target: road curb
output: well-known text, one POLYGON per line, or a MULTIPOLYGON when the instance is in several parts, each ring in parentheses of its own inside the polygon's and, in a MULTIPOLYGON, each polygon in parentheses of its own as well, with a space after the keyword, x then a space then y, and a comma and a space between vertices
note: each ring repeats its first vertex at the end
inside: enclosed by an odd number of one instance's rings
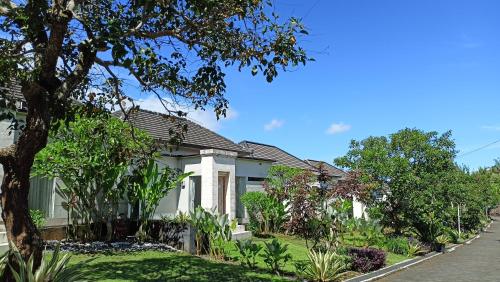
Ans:
POLYGON ((443 254, 438 252, 431 252, 423 256, 410 259, 406 260, 387 267, 385 267, 376 271, 368 273, 346 280, 346 282, 363 282, 374 281, 382 278, 396 272, 403 270, 407 268, 425 261, 434 257, 443 254))
POLYGON ((486 228, 477 235, 461 244, 457 244, 449 247, 443 253, 439 252, 431 252, 423 256, 412 259, 409 259, 387 267, 385 267, 376 271, 365 274, 345 280, 343 281, 347 282, 366 282, 378 280, 382 278, 416 265, 428 260, 442 254, 452 252, 456 250, 456 248, 471 244, 475 240, 481 237, 481 232, 487 231, 490 227, 492 222, 490 222, 486 228))

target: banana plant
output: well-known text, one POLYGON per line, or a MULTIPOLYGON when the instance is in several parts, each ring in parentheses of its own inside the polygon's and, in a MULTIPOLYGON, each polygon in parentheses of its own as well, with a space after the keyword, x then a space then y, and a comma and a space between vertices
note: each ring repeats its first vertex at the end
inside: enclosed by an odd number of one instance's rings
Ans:
POLYGON ((130 179, 129 186, 130 187, 129 196, 131 200, 139 202, 141 208, 140 219, 140 225, 138 233, 141 237, 147 233, 145 229, 149 220, 152 218, 158 206, 161 199, 165 197, 168 193, 179 185, 184 179, 193 173, 182 173, 167 166, 161 170, 159 168, 154 159, 150 159, 143 168, 139 168, 130 179))

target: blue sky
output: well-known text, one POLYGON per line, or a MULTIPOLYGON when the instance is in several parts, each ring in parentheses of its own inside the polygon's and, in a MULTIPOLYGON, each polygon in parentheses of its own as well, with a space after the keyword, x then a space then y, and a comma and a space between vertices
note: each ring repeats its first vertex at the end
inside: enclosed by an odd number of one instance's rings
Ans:
MULTIPOLYGON (((301 43, 317 61, 294 71, 280 74, 271 85, 262 77, 252 77, 249 70, 242 72, 229 72, 227 77, 228 93, 231 111, 228 119, 216 123, 212 113, 196 113, 191 117, 234 141, 249 140, 276 145, 297 156, 331 162, 334 158, 345 154, 351 139, 362 139, 372 135, 386 135, 406 127, 443 132, 451 129, 458 149, 465 153, 500 139, 500 16, 500 1, 493 0, 447 1, 398 1, 323 0, 317 1, 282 0, 275 4, 277 12, 284 16, 293 15, 302 19, 311 32, 301 43)), ((500 142, 484 149, 459 157, 457 161, 474 169, 492 164, 494 159, 500 157, 500 142)))

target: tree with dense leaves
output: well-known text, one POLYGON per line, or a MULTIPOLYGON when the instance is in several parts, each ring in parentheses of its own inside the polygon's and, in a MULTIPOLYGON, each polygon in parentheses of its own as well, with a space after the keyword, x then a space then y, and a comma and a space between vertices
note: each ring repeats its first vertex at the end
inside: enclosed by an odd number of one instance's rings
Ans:
POLYGON ((371 188, 369 184, 363 183, 362 179, 361 172, 357 171, 348 171, 343 179, 339 179, 336 183, 332 184, 332 189, 328 189, 327 198, 332 198, 351 199, 355 198, 363 202, 366 202, 370 200, 370 194, 371 188))
MULTIPOLYGON (((224 96, 226 86, 224 68, 231 67, 239 70, 250 68, 253 76, 261 72, 269 83, 278 75, 278 71, 306 63, 309 59, 297 42, 299 34, 307 34, 299 19, 281 20, 273 11, 271 1, 251 0, 181 0, 157 1, 145 0, 123 1, 101 0, 90 1, 72 0, 51 0, 31 1, 0 0, 0 86, 8 86, 14 78, 21 86, 21 92, 27 106, 26 121, 19 138, 14 145, 0 150, 0 160, 5 173, 2 185, 2 215, 7 231, 8 240, 15 243, 25 260, 34 252, 34 269, 38 267, 41 257, 41 239, 28 214, 29 174, 35 156, 46 144, 50 125, 53 120, 66 117, 75 98, 86 105, 110 102, 122 110, 126 98, 122 90, 126 79, 136 80, 141 90, 158 96, 158 100, 169 114, 186 115, 176 107, 179 103, 197 108, 213 107, 217 116, 224 116, 228 103, 224 96)), ((11 272, 7 270, 3 280, 12 280, 11 272)), ((6 89, 1 87, 3 99, 9 100, 6 89)))
POLYGON ((437 190, 443 188, 443 179, 455 170, 454 158, 456 154, 454 143, 449 132, 440 135, 436 132, 426 132, 416 129, 403 129, 387 137, 370 137, 361 141, 352 141, 348 153, 335 161, 337 165, 361 172, 361 178, 363 182, 373 187, 374 191, 384 195, 385 200, 377 204, 382 208, 383 223, 394 228, 398 232, 418 221, 432 210, 437 210, 444 204, 437 190))
MULTIPOLYGON (((36 155, 35 162, 32 170, 35 174, 61 180, 63 184, 58 187, 58 192, 66 200, 63 204, 68 212, 68 217, 74 220, 81 219, 81 225, 85 226, 85 232, 74 232, 73 237, 80 233, 84 238, 76 238, 82 240, 100 239, 102 223, 106 223, 107 229, 107 240, 111 240, 112 230, 112 222, 116 217, 119 201, 122 200, 127 191, 130 166, 136 167, 154 158, 155 146, 153 139, 145 132, 118 118, 104 114, 87 117, 76 116, 74 121, 68 123, 60 122, 54 126, 50 133, 50 143, 36 155), (78 211, 77 216, 74 211, 78 211)), ((74 221, 73 228, 78 225, 74 221)))

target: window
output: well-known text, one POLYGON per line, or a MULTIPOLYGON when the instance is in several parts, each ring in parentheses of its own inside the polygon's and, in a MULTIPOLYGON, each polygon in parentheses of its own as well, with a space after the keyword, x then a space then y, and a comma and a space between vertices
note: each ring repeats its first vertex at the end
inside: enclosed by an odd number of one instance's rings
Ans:
POLYGON ((266 180, 266 178, 256 177, 248 177, 248 181, 259 182, 261 182, 266 180))

